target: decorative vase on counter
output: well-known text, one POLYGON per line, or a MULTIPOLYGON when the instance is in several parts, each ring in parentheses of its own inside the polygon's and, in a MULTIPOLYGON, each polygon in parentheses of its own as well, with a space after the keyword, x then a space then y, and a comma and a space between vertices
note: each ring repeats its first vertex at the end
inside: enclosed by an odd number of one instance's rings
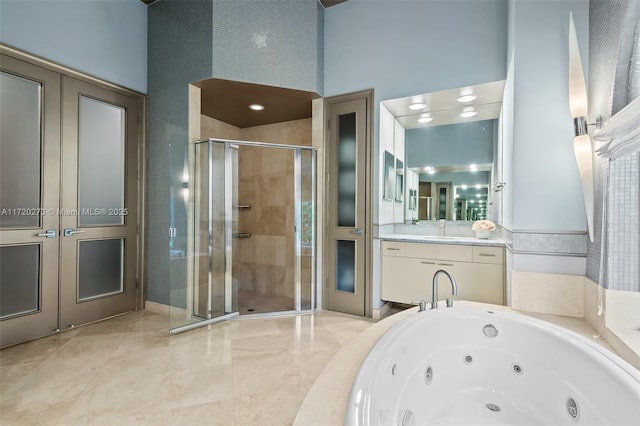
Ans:
POLYGON ((476 233, 476 237, 480 239, 488 239, 492 230, 496 229, 495 225, 492 221, 488 220, 479 220, 474 222, 472 226, 472 230, 476 233))
POLYGON ((475 230, 476 236, 479 239, 487 239, 490 237, 490 233, 491 231, 487 229, 485 229, 476 231, 475 230))

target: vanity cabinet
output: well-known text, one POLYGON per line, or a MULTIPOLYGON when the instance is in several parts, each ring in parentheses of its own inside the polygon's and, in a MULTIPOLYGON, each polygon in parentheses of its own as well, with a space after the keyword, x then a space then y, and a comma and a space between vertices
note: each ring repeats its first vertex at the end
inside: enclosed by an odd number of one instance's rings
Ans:
MULTIPOLYGON (((504 247, 445 244, 415 243, 396 241, 382 241, 382 271, 381 298, 386 301, 405 303, 414 303, 422 299, 431 302, 432 279, 437 270, 444 269, 450 272, 456 280, 458 287, 458 294, 454 299, 460 299, 502 305, 504 304, 504 247)), ((445 274, 438 277, 438 297, 440 301, 451 297, 451 284, 445 274)))

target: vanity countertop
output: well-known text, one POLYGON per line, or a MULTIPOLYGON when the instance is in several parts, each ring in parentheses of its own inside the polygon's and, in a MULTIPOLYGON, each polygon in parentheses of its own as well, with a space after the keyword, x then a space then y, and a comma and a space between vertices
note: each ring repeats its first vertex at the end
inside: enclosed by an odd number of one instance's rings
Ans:
POLYGON ((440 236, 426 235, 400 234, 389 234, 379 237, 380 240, 391 241, 417 242, 424 243, 448 244, 463 245, 494 246, 504 247, 507 243, 503 240, 498 238, 481 239, 473 237, 440 236))

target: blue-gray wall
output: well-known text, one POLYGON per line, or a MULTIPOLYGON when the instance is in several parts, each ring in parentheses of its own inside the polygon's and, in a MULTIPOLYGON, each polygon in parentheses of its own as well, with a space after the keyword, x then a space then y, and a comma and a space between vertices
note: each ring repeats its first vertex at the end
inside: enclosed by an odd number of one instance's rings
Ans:
POLYGON ((475 163, 493 163, 494 129, 496 120, 484 120, 472 122, 405 130, 405 158, 407 167, 441 166, 454 165, 467 165, 475 163))
MULTIPOLYGON (((504 79, 506 74, 507 26, 507 0, 488 0, 484 1, 466 0, 451 1, 443 0, 351 0, 328 8, 325 13, 324 56, 324 95, 329 96, 374 88, 373 150, 379 153, 379 101, 504 79)), ((374 208, 373 221, 378 224, 380 196, 379 169, 374 165, 374 208)))
POLYGON ((351 0, 329 8, 325 12, 325 36, 324 41, 325 59, 325 97, 374 87, 376 99, 383 100, 504 79, 506 67, 506 54, 507 2, 500 0, 477 1, 473 0, 351 0))
POLYGON ((588 64, 588 2, 582 0, 514 1, 514 63, 515 87, 513 151, 513 166, 515 170, 512 182, 507 183, 513 185, 513 230, 530 230, 587 231, 581 185, 573 149, 573 122, 569 112, 568 102, 568 37, 569 13, 573 12, 583 63, 588 64))
POLYGON ((147 6, 138 0, 103 0, 81 1, 51 0, 46 1, 0 0, 0 41, 6 44, 68 67, 142 93, 147 93, 147 6))
POLYGON ((168 0, 160 0, 149 6, 148 24, 149 102, 149 157, 147 193, 148 209, 147 244, 147 300, 184 308, 187 285, 187 211, 181 194, 182 175, 188 148, 188 83, 211 78, 218 78, 318 92, 322 92, 322 40, 323 10, 315 0, 274 0, 270 1, 202 0, 185 2, 168 0), (169 238, 169 228, 175 233, 169 238))
POLYGON ((588 25, 589 2, 584 0, 528 1, 511 0, 509 14, 509 77, 506 85, 503 112, 508 124, 503 134, 506 160, 505 174, 507 189, 503 192, 506 220, 504 224, 509 233, 513 255, 511 269, 518 271, 578 275, 584 275, 586 270, 587 241, 585 212, 581 185, 573 150, 573 122, 569 112, 568 81, 568 38, 569 16, 572 11, 584 66, 589 61, 588 25))

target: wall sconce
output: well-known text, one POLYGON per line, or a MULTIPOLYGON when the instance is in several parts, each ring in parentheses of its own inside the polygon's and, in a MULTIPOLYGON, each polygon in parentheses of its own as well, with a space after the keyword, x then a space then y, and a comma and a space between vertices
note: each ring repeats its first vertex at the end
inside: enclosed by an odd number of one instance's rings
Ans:
MULTIPOLYGON (((570 12, 569 35, 569 97, 570 111, 574 121, 575 132, 574 145, 574 153, 579 172, 583 194, 589 238, 592 243, 594 240, 594 193, 593 170, 593 154, 591 138, 588 133, 588 125, 586 120, 588 103, 586 87, 575 27, 572 15, 570 12)), ((601 117, 598 122, 601 124, 601 117)))

